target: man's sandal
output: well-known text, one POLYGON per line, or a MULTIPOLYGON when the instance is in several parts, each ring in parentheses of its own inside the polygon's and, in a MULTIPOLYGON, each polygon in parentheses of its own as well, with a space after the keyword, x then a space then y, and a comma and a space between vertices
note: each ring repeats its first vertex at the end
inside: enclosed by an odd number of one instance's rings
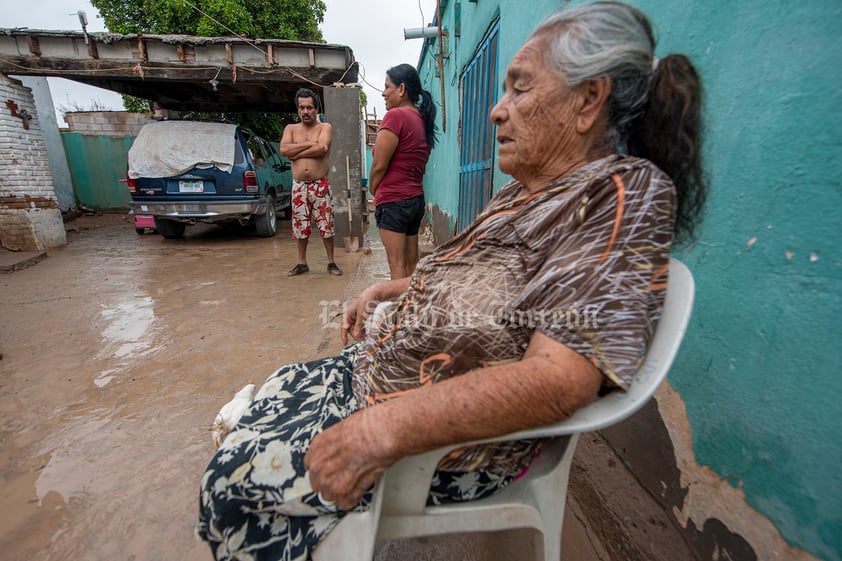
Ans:
POLYGON ((301 274, 309 272, 309 268, 307 264, 298 264, 288 272, 288 276, 293 277, 291 276, 296 276, 301 274))

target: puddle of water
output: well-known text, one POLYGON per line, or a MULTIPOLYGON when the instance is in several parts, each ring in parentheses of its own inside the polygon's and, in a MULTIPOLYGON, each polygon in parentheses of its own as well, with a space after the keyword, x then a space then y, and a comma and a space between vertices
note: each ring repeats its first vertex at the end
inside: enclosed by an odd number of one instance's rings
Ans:
POLYGON ((111 421, 110 410, 98 409, 87 415, 85 420, 77 416, 73 421, 79 421, 62 430, 62 445, 42 454, 50 458, 39 472, 35 484, 36 498, 40 507, 48 493, 54 492, 61 496, 65 503, 69 503, 74 497, 85 493, 90 482, 90 462, 85 451, 78 443, 100 430, 111 421))
POLYGON ((114 379, 114 375, 108 375, 107 372, 113 372, 113 370, 109 370, 101 373, 94 381, 94 383, 97 387, 102 388, 104 387, 114 379))
POLYGON ((153 309, 153 299, 148 296, 143 297, 131 297, 103 308, 100 315, 107 325, 100 332, 103 342, 102 350, 97 354, 97 358, 108 359, 108 363, 116 366, 100 372, 94 381, 97 386, 102 388, 112 381, 118 373, 126 367, 131 360, 143 357, 153 350, 153 334, 152 329, 155 323, 155 315, 153 309))
POLYGON ((134 298, 112 305, 102 310, 101 317, 110 324, 102 332, 103 337, 112 342, 120 344, 129 344, 141 341, 154 322, 153 301, 151 297, 134 298))

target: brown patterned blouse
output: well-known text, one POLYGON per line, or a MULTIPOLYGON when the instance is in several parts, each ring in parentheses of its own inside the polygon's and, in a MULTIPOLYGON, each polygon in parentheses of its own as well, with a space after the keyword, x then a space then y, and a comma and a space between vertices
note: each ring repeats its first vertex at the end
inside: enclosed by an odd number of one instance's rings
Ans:
MULTIPOLYGON (((606 385, 626 389, 644 353, 663 303, 674 218, 675 193, 671 179, 645 159, 614 155, 589 163, 533 195, 516 181, 504 186, 470 227, 420 262, 411 279, 408 291, 389 308, 384 320, 362 345, 354 372, 354 393, 363 407, 408 393, 415 389, 475 369, 521 359, 535 329, 589 358, 604 373, 606 385)), ((470 447, 441 461, 440 470, 461 472, 480 469, 507 474, 518 474, 532 459, 537 443, 524 441, 470 447)))

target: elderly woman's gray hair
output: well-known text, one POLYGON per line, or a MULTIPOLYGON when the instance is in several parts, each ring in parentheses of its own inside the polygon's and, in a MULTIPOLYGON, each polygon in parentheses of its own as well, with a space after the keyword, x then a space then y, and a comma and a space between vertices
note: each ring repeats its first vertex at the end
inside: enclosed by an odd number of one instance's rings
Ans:
POLYGON ((612 79, 612 89, 609 101, 609 133, 614 144, 625 145, 630 124, 642 115, 647 99, 647 93, 653 65, 655 42, 651 26, 646 16, 636 8, 619 2, 597 2, 556 11, 541 22, 531 36, 550 34, 549 62, 568 86, 575 86, 588 80, 607 75, 612 79))
POLYGON ((707 191, 702 162, 702 89, 699 75, 689 58, 680 54, 668 54, 654 64, 655 39, 652 27, 646 15, 633 6, 615 1, 601 1, 558 10, 541 22, 531 35, 548 39, 548 64, 568 86, 574 87, 587 81, 606 76, 611 78, 611 91, 608 101, 608 128, 606 141, 622 152, 648 159, 669 175, 675 184, 677 198, 677 240, 693 240, 694 223, 698 221, 707 191))

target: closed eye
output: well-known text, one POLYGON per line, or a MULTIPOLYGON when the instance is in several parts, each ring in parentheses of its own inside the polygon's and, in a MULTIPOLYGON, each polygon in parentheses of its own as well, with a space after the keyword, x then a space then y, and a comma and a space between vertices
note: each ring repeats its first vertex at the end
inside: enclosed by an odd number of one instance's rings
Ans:
POLYGON ((504 95, 508 93, 514 96, 519 94, 524 93, 529 90, 528 89, 520 86, 519 84, 508 85, 504 82, 501 87, 502 93, 504 95))

